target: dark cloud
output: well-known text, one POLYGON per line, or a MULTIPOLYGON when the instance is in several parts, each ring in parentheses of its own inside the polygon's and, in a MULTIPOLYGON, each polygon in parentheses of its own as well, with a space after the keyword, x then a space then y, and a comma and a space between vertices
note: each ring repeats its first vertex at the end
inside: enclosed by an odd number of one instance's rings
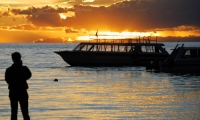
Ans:
POLYGON ((95 0, 92 2, 87 1, 89 0, 60 0, 57 2, 63 3, 61 2, 66 2, 70 5, 81 5, 79 4, 86 5, 99 5, 97 6, 102 5, 110 5, 114 3, 122 1, 123 0, 95 0))
MULTIPOLYGON (((13 9, 12 12, 16 14, 24 14, 28 15, 27 19, 35 25, 38 26, 61 26, 72 27, 78 29, 82 28, 91 29, 100 29, 118 31, 128 30, 133 31, 143 31, 158 28, 168 28, 180 26, 195 26, 200 27, 200 0, 134 0, 130 1, 126 1, 115 3, 108 7, 96 7, 80 5, 74 5, 74 8, 69 10, 75 12, 75 17, 67 17, 67 19, 61 19, 58 13, 66 13, 69 9, 57 7, 58 8, 54 8, 50 6, 47 6, 40 8, 31 7, 25 10, 13 9)), ((71 1, 77 3, 82 3, 82 0, 71 1)), ((92 3, 100 3, 102 0, 96 0, 92 3)), ((105 0, 102 1, 105 2, 105 0)))
POLYGON ((23 10, 19 9, 13 9, 10 11, 16 15, 27 15, 27 19, 36 26, 60 26, 64 25, 62 23, 62 19, 60 17, 59 13, 67 13, 69 11, 73 11, 71 10, 66 8, 62 8, 58 6, 55 7, 49 6, 48 5, 40 8, 33 7, 33 6, 28 8, 28 9, 23 10))
POLYGON ((68 28, 64 30, 66 31, 64 32, 69 33, 79 33, 79 31, 77 30, 72 29, 68 28))
POLYGON ((0 17, 5 16, 9 16, 9 11, 4 11, 6 12, 0 12, 0 17))
POLYGON ((184 26, 173 27, 171 28, 157 29, 157 31, 192 31, 190 30, 195 31, 199 31, 200 29, 200 27, 194 26, 186 26, 182 25, 184 26))
POLYGON ((61 38, 47 38, 41 39, 42 38, 34 40, 33 39, 33 43, 50 43, 57 42, 55 43, 62 42, 63 42, 63 39, 61 38))
POLYGON ((60 16, 58 13, 44 13, 46 14, 42 13, 40 13, 38 14, 29 15, 27 18, 27 19, 32 22, 35 26, 51 26, 55 27, 63 25, 62 24, 60 16))
POLYGON ((10 6, 5 5, 1 5, 3 6, 0 6, 0 17, 2 17, 9 16, 10 10, 10 6))
POLYGON ((23 10, 19 9, 12 9, 11 12, 17 15, 18 14, 32 15, 33 14, 43 14, 48 13, 46 14, 53 13, 51 14, 60 13, 64 13, 69 12, 67 11, 71 9, 64 8, 57 6, 54 7, 50 6, 46 5, 48 6, 40 7, 42 8, 37 7, 39 8, 33 7, 33 6, 28 8, 28 9, 23 10))
POLYGON ((18 25, 10 26, 9 29, 13 29, 22 30, 32 30, 36 29, 36 27, 30 24, 20 24, 22 25, 18 25))
POLYGON ((119 30, 117 31, 130 30, 132 31, 137 30, 146 30, 158 28, 167 28, 181 26, 183 25, 188 26, 196 26, 200 27, 200 12, 199 14, 200 8, 200 0, 194 0, 191 1, 187 0, 135 0, 133 1, 126 1, 117 3, 112 5, 108 7, 97 7, 77 5, 74 6, 75 12, 75 18, 70 18, 65 20, 65 25, 69 25, 71 24, 89 29, 94 29, 98 28, 100 29, 119 30))

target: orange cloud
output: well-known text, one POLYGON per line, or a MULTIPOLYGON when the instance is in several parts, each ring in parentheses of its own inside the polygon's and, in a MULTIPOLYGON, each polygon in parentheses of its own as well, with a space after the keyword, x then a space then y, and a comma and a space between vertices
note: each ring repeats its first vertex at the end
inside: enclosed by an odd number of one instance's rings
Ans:
MULTIPOLYGON (((107 7, 103 6, 97 7, 92 6, 76 5, 72 8, 62 7, 57 6, 55 7, 50 6, 38 7, 30 7, 26 9, 13 9, 10 11, 16 15, 27 15, 27 20, 36 26, 60 26, 73 27, 78 29, 83 28, 90 29, 88 30, 95 29, 100 29, 116 31, 122 31, 126 30, 133 31, 147 31, 151 29, 160 28, 169 28, 179 26, 200 26, 200 15, 196 13, 200 10, 199 4, 199 0, 193 0, 192 2, 187 0, 154 0, 155 1, 149 0, 135 1, 124 1, 113 4, 107 7), (64 20, 62 15, 69 12, 73 12, 74 16, 66 16, 64 20), (189 3, 192 7, 186 7, 189 3)), ((96 3, 100 1, 91 1, 85 0, 88 2, 96 3)), ((77 3, 81 3, 84 1, 77 1, 77 3)))
POLYGON ((195 36, 200 36, 200 27, 192 26, 187 26, 183 25, 183 26, 174 27, 170 28, 164 28, 156 29, 163 37, 170 36, 184 37, 195 36))
MULTIPOLYGON (((0 15, 1 19, 0 26, 0 30, 5 30, 6 31, 5 35, 8 35, 8 39, 14 39, 10 37, 18 34, 15 33, 19 33, 24 40, 26 35, 20 34, 24 31, 31 36, 35 35, 34 39, 28 40, 29 42, 35 40, 49 38, 54 38, 58 36, 69 38, 69 37, 73 39, 77 36, 81 36, 86 34, 90 31, 94 30, 99 29, 99 31, 103 30, 120 32, 126 31, 135 32, 149 32, 156 30, 158 34, 159 34, 165 37, 168 36, 179 36, 183 37, 188 36, 200 36, 200 14, 198 14, 200 10, 199 4, 200 4, 199 0, 194 0, 190 1, 186 0, 134 0, 127 1, 117 0, 84 0, 86 1, 79 0, 73 1, 67 0, 64 2, 60 1, 62 6, 52 6, 48 5, 37 7, 36 8, 37 4, 31 7, 22 8, 20 7, 0 6, 0 15), (75 5, 69 9, 68 5, 75 5), (6 33, 10 32, 10 36, 6 33), (109 6, 105 6, 106 3, 109 6)), ((56 0, 52 0, 52 4, 56 2, 56 0)))
POLYGON ((9 16, 10 12, 11 9, 9 5, 4 5, 0 6, 0 17, 5 16, 9 16))

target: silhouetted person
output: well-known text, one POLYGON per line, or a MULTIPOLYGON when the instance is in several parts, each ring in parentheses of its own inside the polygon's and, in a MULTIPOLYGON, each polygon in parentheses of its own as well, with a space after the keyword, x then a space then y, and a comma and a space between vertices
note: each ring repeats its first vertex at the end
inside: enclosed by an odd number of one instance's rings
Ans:
POLYGON ((31 76, 32 75, 31 72, 28 67, 22 65, 21 57, 20 53, 16 52, 14 53, 12 53, 11 58, 12 56, 13 63, 10 67, 6 69, 5 75, 5 79, 8 85, 9 93, 10 102, 11 108, 11 120, 17 120, 18 107, 18 103, 19 101, 20 105, 22 113, 24 120, 30 120, 28 108, 28 99, 29 97, 27 92, 28 86, 27 81, 31 76))

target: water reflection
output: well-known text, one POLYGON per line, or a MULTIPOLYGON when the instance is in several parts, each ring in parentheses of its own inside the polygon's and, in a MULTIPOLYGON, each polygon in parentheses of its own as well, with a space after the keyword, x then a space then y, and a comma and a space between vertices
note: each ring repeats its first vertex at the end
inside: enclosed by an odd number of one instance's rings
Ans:
MULTIPOLYGON (((173 75, 166 73, 145 72, 145 68, 139 67, 123 67, 119 68, 97 67, 62 67, 60 68, 42 68, 44 69, 36 68, 32 69, 34 76, 29 82, 30 90, 29 88, 30 100, 30 114, 31 118, 38 119, 58 120, 63 119, 136 119, 200 119, 200 89, 199 76, 185 76, 173 75), (58 82, 52 81, 57 77, 58 82)), ((6 94, 0 93, 1 99, 3 101, 0 108, 4 108, 4 110, 1 114, 3 118, 8 119, 9 113, 7 98, 6 94)), ((6 89, 3 81, 0 81, 0 89, 4 90, 6 89)))

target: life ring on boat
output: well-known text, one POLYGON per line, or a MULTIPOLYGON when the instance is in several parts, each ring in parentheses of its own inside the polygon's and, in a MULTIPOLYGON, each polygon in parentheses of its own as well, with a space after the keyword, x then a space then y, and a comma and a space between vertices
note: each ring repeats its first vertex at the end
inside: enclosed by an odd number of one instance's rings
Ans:
POLYGON ((168 63, 168 67, 171 68, 175 67, 174 66, 174 62, 172 61, 168 63))

